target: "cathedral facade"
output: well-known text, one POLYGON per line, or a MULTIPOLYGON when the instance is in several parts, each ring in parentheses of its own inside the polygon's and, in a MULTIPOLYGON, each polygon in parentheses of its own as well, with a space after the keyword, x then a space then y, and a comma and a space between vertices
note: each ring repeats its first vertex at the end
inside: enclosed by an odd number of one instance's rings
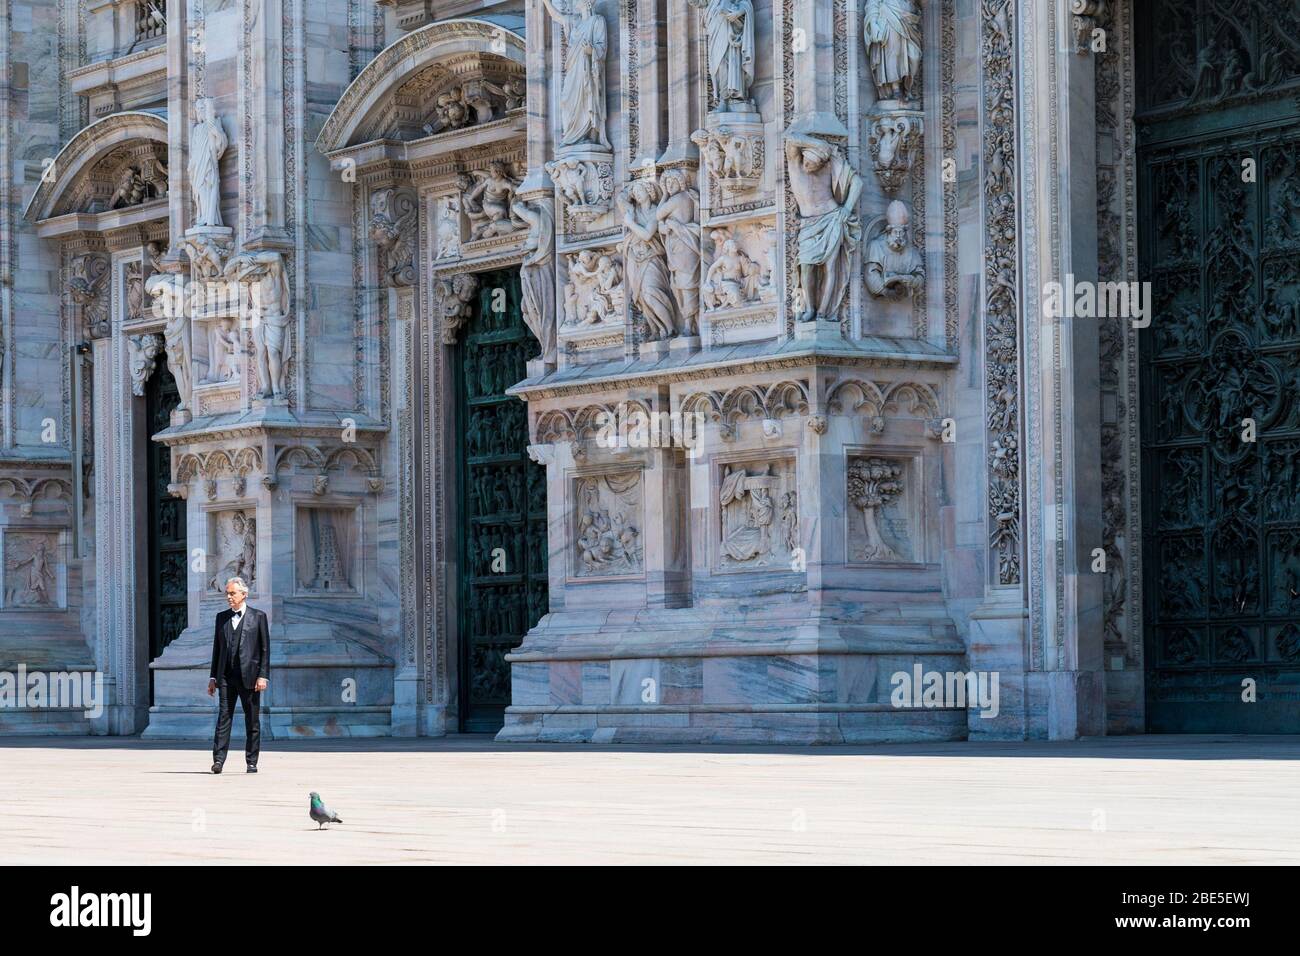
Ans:
POLYGON ((272 623, 272 673, 262 721, 270 736, 412 736, 488 730, 509 741, 796 743, 1048 738, 1174 730, 1284 732, 1300 695, 1300 406, 1300 8, 1285 0, 321 0, 0 0, 0 305, 0 672, 102 674, 103 714, 68 706, 0 708, 0 732, 208 737, 215 714, 205 686, 225 580, 241 576, 272 623))

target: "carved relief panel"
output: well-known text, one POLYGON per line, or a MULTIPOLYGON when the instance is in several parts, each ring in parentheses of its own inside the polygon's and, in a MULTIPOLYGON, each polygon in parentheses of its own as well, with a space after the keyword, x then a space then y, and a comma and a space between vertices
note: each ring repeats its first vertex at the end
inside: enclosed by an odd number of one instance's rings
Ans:
POLYGON ((715 569, 721 571, 740 571, 770 568, 788 571, 800 542, 798 522, 798 493, 795 462, 792 458, 725 462, 718 465, 716 502, 715 569))
POLYGON ((66 566, 59 531, 5 529, 0 538, 0 553, 3 557, 3 589, 0 608, 55 609, 66 607, 66 566))
POLYGON ((635 470, 576 476, 571 481, 572 547, 570 551, 570 576, 574 578, 596 578, 640 575, 644 570, 643 539, 643 487, 641 470, 635 470))
POLYGON ((257 593, 257 525, 254 508, 213 511, 208 514, 209 539, 208 562, 209 576, 205 586, 206 596, 214 598, 224 593, 225 582, 232 577, 242 577, 252 593, 257 593))
POLYGON ((336 506, 326 507, 301 506, 295 512, 295 579, 298 592, 316 596, 325 595, 357 596, 362 590, 360 576, 360 534, 359 509, 355 507, 336 506))
POLYGON ((920 523, 920 497, 919 464, 915 459, 901 456, 861 452, 848 457, 846 492, 847 559, 848 564, 915 563, 923 560, 921 539, 924 533, 920 523))

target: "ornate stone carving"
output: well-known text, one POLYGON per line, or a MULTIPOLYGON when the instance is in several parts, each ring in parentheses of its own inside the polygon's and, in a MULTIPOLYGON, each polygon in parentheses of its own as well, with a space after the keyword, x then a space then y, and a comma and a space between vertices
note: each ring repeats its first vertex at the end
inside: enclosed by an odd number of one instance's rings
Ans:
POLYGON ((893 113, 880 115, 872 123, 868 138, 868 145, 873 161, 875 171, 884 189, 891 194, 896 194, 907 181, 912 167, 914 154, 920 150, 923 131, 923 118, 918 115, 893 113))
POLYGON ((201 281, 215 280, 223 275, 226 260, 231 250, 231 242, 228 237, 199 233, 178 239, 176 245, 186 252, 193 267, 195 278, 201 281))
POLYGON ((375 191, 370 198, 369 236, 376 244, 380 253, 381 277, 388 285, 404 287, 413 285, 416 281, 415 258, 415 227, 418 214, 418 207, 413 191, 397 188, 388 188, 375 191))
POLYGON ((214 100, 208 98, 195 99, 196 121, 190 133, 188 172, 195 207, 193 227, 223 226, 220 206, 220 178, 219 161, 230 143, 221 122, 214 115, 214 100))
POLYGON ((810 136, 787 133, 785 147, 791 189, 799 209, 797 272, 794 283, 797 321, 836 320, 848 290, 850 254, 857 246, 861 230, 855 210, 863 183, 838 146, 810 136))
POLYGON ((430 303, 434 318, 439 322, 441 329, 441 339, 444 345, 455 345, 461 327, 470 317, 472 304, 478 291, 479 279, 472 274, 462 273, 451 277, 439 277, 433 284, 430 294, 430 303))
MULTIPOLYGON (((875 297, 892 297, 911 296, 924 287, 925 269, 921 255, 912 243, 909 229, 910 213, 905 203, 895 199, 889 205, 883 219, 884 231, 869 242, 865 258, 867 290, 875 297)), ((869 236, 875 227, 874 223, 868 230, 869 236)))
POLYGON ((58 591, 58 571, 60 564, 57 533, 40 532, 11 532, 4 535, 5 567, 5 608, 47 608, 57 606, 60 602, 58 591))
POLYGON ((826 415, 813 415, 808 418, 807 425, 812 431, 819 435, 823 435, 827 432, 829 423, 826 415))
POLYGON ((594 0, 542 0, 548 12, 561 25, 566 52, 560 101, 562 126, 559 146, 562 151, 566 147, 595 145, 608 150, 612 149, 606 134, 606 117, 605 62, 608 49, 608 28, 604 17, 594 10, 594 0))
POLYGON ((524 321, 540 344, 542 362, 553 365, 556 361, 556 342, 557 324, 555 290, 554 222, 550 199, 540 197, 531 202, 517 201, 514 207, 521 219, 529 225, 527 244, 529 251, 520 268, 521 292, 521 310, 524 321))
POLYGON ((637 179, 627 184, 618 196, 618 205, 625 230, 623 250, 628 297, 645 323, 643 341, 663 340, 677 335, 680 329, 678 312, 670 278, 664 245, 658 231, 657 214, 659 188, 652 179, 637 179))
POLYGON ((127 262, 124 270, 125 314, 125 321, 129 323, 143 319, 143 263, 139 261, 127 262))
POLYGON ((152 157, 148 169, 136 164, 128 164, 122 167, 115 181, 115 188, 108 204, 109 209, 119 209, 141 204, 148 200, 166 195, 167 167, 160 159, 152 157))
POLYGON ((850 560, 863 562, 896 561, 901 558, 894 548, 884 540, 880 527, 883 510, 901 496, 904 490, 902 465, 882 457, 851 460, 848 471, 847 488, 848 500, 863 512, 862 538, 858 539, 850 528, 850 560))
POLYGON ((719 187, 724 202, 733 201, 740 194, 756 189, 762 182, 765 145, 761 128, 756 131, 747 129, 742 130, 728 125, 721 125, 714 129, 700 129, 691 134, 691 138, 700 150, 703 164, 719 187))
MULTIPOLYGON (((1008 0, 982 0, 982 52, 986 79, 983 95, 985 130, 983 145, 983 189, 986 213, 984 228, 984 283, 986 406, 989 447, 1008 448, 1018 443, 1020 425, 1018 399, 1020 350, 1017 327, 1017 220, 1015 194, 1015 120, 1012 31, 1013 4, 1008 0)), ((989 493, 990 548, 996 559, 995 582, 1001 586, 1020 583, 1021 506, 1019 485, 1020 465, 1017 456, 990 468, 989 493)))
POLYGON ((879 100, 910 100, 921 78, 922 34, 921 18, 916 0, 867 0, 865 7, 863 35, 870 68, 879 100))
POLYGON ((742 250, 735 229, 719 229, 713 231, 712 237, 717 254, 706 273, 702 289, 703 306, 707 309, 723 309, 740 307, 761 301, 765 291, 770 291, 763 268, 742 250))
POLYGON ((292 352, 292 338, 289 327, 292 317, 290 288, 282 252, 270 250, 236 255, 226 265, 225 276, 247 286, 247 301, 250 305, 255 349, 263 398, 285 399, 287 371, 292 352))
POLYGON ((569 256, 567 263, 568 280, 565 285, 564 324, 565 328, 622 322, 625 301, 623 264, 620 256, 588 249, 569 256))
POLYGON ((1083 54, 1090 52, 1094 30, 1105 16, 1106 0, 1071 0, 1070 9, 1072 16, 1072 26, 1076 44, 1076 52, 1083 54))
POLYGON ((575 515, 575 575, 579 577, 634 574, 641 572, 644 568, 640 528, 642 504, 642 487, 640 470, 577 478, 574 487, 575 515))
POLYGON ((104 293, 108 290, 109 258, 101 253, 88 253, 72 259, 69 292, 72 299, 81 309, 82 322, 89 338, 104 338, 111 334, 110 298, 104 293))
POLYGON ((460 205, 458 196, 446 196, 440 198, 437 203, 438 215, 436 227, 437 247, 437 259, 454 258, 460 255, 461 226, 460 221, 460 205))
POLYGON ((189 409, 192 395, 191 364, 192 357, 190 316, 185 299, 185 284, 183 276, 176 273, 159 272, 150 276, 145 283, 145 292, 154 299, 153 311, 155 315, 161 314, 165 321, 163 336, 168 357, 168 366, 178 388, 179 400, 177 411, 183 412, 189 409))
POLYGON ((699 196, 691 186, 688 172, 679 168, 670 168, 663 173, 660 179, 663 196, 656 210, 658 229, 663 241, 673 294, 681 321, 681 333, 688 336, 697 334, 700 301, 699 274, 701 258, 701 243, 699 221, 699 196))
POLYGON ((712 85, 714 110, 718 112, 742 111, 750 112, 754 110, 749 94, 755 71, 755 46, 754 9, 750 0, 687 0, 691 5, 702 10, 707 44, 708 69, 712 85))
POLYGON ((565 157, 545 163, 545 169, 554 182, 564 204, 566 214, 580 223, 588 223, 608 212, 613 195, 613 178, 612 163, 565 157))
POLYGON ((510 175, 510 165, 502 160, 494 160, 489 165, 489 171, 472 170, 459 175, 458 182, 460 189, 460 209, 469 224, 469 241, 507 235, 525 227, 526 223, 514 213, 513 206, 520 181, 510 175))
POLYGON ((128 336, 129 364, 133 395, 144 396, 146 383, 153 371, 158 355, 162 353, 164 345, 163 337, 156 333, 128 336))
POLYGON ((257 556, 257 534, 255 512, 250 509, 211 513, 211 553, 216 561, 216 572, 208 581, 209 590, 219 593, 224 592, 225 582, 232 577, 241 577, 249 587, 250 591, 256 590, 257 556))
POLYGON ((778 520, 778 501, 790 507, 792 500, 792 469, 788 462, 768 463, 750 466, 724 466, 719 493, 721 521, 720 562, 723 567, 761 567, 775 562, 786 563, 789 559, 790 519, 783 513, 778 520))

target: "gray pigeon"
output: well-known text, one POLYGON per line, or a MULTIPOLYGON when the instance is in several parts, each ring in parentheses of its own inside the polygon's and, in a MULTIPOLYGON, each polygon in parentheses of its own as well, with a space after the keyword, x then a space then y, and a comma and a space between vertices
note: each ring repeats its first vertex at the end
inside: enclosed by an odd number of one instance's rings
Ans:
POLYGON ((318 823, 319 830, 325 822, 342 823, 342 819, 335 813, 323 804, 319 794, 311 791, 309 812, 312 820, 318 823))

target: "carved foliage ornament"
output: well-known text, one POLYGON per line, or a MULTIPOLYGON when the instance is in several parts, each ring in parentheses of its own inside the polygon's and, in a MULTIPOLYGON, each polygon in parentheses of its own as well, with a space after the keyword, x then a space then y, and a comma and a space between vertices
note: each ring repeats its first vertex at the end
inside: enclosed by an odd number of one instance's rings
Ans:
POLYGON ((370 208, 369 235, 379 249, 381 277, 386 284, 402 287, 412 286, 416 281, 415 258, 415 230, 418 208, 414 193, 407 189, 388 188, 378 190, 371 195, 370 208))

